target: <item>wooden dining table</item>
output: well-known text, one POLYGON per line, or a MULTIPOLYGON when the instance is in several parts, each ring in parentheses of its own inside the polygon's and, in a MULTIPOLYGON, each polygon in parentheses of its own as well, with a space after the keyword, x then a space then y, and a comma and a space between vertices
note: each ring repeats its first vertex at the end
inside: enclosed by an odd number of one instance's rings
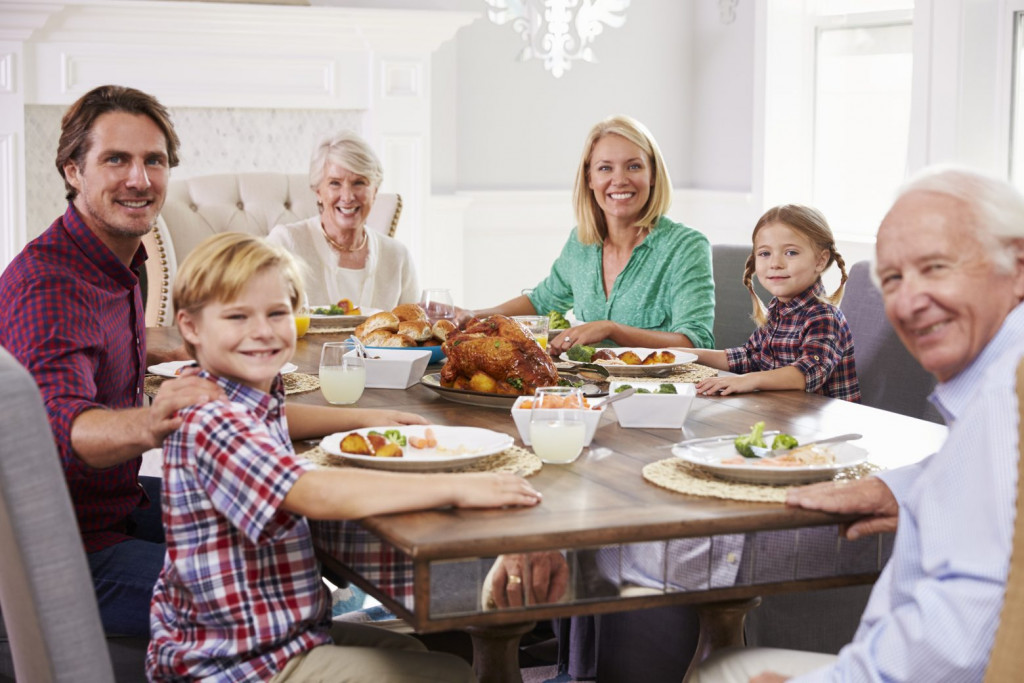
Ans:
MULTIPOLYGON (((621 429, 610 407, 603 416, 590 447, 571 465, 546 465, 529 480, 543 495, 543 503, 531 508, 487 509, 442 509, 374 516, 353 522, 317 522, 312 525, 318 554, 325 567, 359 585, 420 634, 462 628, 473 637, 474 667, 481 681, 520 681, 517 641, 537 620, 671 605, 696 604, 702 620, 698 659, 717 646, 742 644, 742 618, 762 595, 871 583, 878 576, 891 546, 891 537, 875 536, 849 543, 833 531, 834 560, 802 563, 801 532, 850 521, 850 517, 790 508, 781 503, 751 502, 682 494, 650 483, 641 475, 645 465, 673 457, 671 446, 682 439, 742 433, 761 420, 774 429, 797 435, 830 435, 854 431, 864 435, 856 444, 867 451, 872 465, 888 469, 914 463, 936 451, 947 434, 944 426, 861 405, 798 391, 775 391, 720 397, 696 397, 682 429, 621 429), (745 569, 732 582, 718 582, 711 558, 704 577, 682 585, 667 565, 660 580, 636 586, 607 567, 624 567, 631 557, 658 556, 683 539, 706 541, 710 557, 732 562, 735 554, 715 551, 743 537, 745 569), (487 572, 502 556, 522 557, 528 575, 531 559, 563 558, 568 569, 568 590, 556 598, 501 608, 486 602, 487 572), (754 552, 760 534, 786 539, 782 565, 754 552), (780 537, 778 530, 801 530, 780 537)), ((397 409, 418 413, 434 424, 480 427, 511 435, 522 445, 508 407, 488 407, 454 402, 419 383, 407 389, 366 389, 355 407, 397 409)), ((299 341, 293 361, 301 372, 316 374, 321 344, 340 337, 309 333, 299 341)), ((149 330, 150 344, 174 346, 177 333, 168 327, 149 330)), ((319 391, 289 395, 288 402, 327 405, 319 391)), ((311 443, 296 443, 296 450, 310 449, 311 443)))

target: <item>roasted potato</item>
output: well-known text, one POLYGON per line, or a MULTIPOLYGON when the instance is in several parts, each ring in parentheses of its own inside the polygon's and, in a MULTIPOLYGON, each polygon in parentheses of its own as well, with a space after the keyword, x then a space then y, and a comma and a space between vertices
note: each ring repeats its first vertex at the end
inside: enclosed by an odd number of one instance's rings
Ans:
POLYGON ((670 364, 675 362, 675 355, 669 351, 663 350, 651 352, 642 362, 643 365, 664 364, 670 364))
POLYGON ((374 453, 369 442, 361 434, 355 433, 350 433, 342 439, 340 447, 342 452, 361 455, 373 455, 374 453))
POLYGON ((617 360, 618 358, 614 352, 609 349, 599 349, 592 354, 592 360, 596 361, 599 360, 617 360))
POLYGON ((380 433, 373 432, 366 435, 374 454, 381 448, 388 443, 388 440, 380 433))
POLYGON ((470 389, 476 391, 494 393, 497 391, 497 383, 492 377, 482 372, 476 372, 470 379, 470 389))
POLYGON ((377 449, 374 454, 377 457, 387 457, 392 458, 403 457, 403 452, 401 446, 394 442, 386 441, 384 445, 377 449))
POLYGON ((641 365, 642 361, 639 356, 635 352, 630 350, 631 351, 626 351, 619 355, 619 360, 628 365, 641 365))

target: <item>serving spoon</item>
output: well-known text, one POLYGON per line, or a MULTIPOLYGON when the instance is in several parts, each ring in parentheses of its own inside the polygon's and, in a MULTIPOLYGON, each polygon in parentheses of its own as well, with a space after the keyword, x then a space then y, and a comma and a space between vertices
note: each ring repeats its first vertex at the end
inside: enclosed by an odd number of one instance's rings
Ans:
POLYGON ((627 398, 635 394, 637 390, 636 387, 630 387, 617 393, 611 395, 598 405, 598 407, 604 407, 616 401, 627 398))

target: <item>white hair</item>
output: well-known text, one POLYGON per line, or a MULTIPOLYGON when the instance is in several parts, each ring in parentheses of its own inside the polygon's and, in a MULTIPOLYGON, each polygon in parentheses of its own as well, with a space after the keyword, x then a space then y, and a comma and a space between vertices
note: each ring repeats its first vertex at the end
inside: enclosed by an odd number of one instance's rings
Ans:
POLYGON ((379 188, 383 175, 381 162, 369 144, 360 136, 352 131, 346 130, 336 134, 330 135, 322 139, 315 148, 311 157, 309 178, 311 188, 316 190, 323 179, 327 162, 332 162, 355 174, 365 177, 373 188, 379 188))

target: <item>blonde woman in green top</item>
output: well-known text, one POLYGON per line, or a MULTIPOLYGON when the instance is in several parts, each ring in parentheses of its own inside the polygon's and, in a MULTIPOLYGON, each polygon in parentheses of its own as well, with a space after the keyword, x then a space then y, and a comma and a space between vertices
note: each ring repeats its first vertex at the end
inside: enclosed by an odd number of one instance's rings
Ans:
POLYGON ((714 290, 709 242, 704 235, 664 216, 671 202, 671 181, 658 145, 643 124, 627 116, 616 116, 597 123, 587 136, 575 181, 573 198, 577 224, 547 277, 530 292, 492 308, 475 311, 473 315, 530 315, 555 310, 563 313, 572 308, 580 325, 560 333, 549 342, 549 350, 554 356, 577 344, 593 344, 608 341, 618 346, 653 347, 713 347, 714 290))

